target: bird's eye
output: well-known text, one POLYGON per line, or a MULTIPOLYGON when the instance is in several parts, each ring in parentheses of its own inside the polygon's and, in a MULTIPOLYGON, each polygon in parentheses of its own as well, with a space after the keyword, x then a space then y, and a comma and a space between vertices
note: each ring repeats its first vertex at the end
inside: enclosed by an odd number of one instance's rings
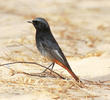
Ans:
POLYGON ((33 21, 33 23, 37 24, 38 22, 37 21, 33 21))

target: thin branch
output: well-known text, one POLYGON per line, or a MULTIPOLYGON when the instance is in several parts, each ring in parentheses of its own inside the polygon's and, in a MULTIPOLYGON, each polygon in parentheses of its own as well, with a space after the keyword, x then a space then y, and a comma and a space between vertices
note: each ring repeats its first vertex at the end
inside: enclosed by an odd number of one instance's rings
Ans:
MULTIPOLYGON (((60 77, 60 78, 64 79, 66 79, 57 73, 46 67, 42 65, 35 62, 27 62, 17 61, 19 62, 15 62, 2 64, 0 66, 10 65, 15 64, 21 63, 28 64, 32 64, 40 66, 49 70, 53 73, 54 73, 60 77)), ((25 72, 24 71, 24 73, 25 73, 25 72)), ((26 72, 26 74, 27 74, 27 73, 26 72)), ((29 75, 30 75, 30 74, 29 73, 29 75)))

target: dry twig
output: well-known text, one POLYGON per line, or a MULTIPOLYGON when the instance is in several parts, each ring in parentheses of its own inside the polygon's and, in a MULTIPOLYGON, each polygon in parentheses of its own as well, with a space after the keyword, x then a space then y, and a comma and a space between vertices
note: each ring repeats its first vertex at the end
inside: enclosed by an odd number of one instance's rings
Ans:
MULTIPOLYGON (((29 62, 17 61, 19 62, 14 62, 2 64, 0 66, 10 65, 15 64, 21 63, 28 64, 32 64, 40 66, 49 70, 53 73, 59 76, 60 78, 65 79, 65 78, 60 75, 52 70, 42 65, 35 62, 29 62)), ((32 74, 28 74, 30 73, 22 72, 25 74, 30 75, 32 74)), ((31 75, 33 76, 34 76, 36 75, 31 75)))

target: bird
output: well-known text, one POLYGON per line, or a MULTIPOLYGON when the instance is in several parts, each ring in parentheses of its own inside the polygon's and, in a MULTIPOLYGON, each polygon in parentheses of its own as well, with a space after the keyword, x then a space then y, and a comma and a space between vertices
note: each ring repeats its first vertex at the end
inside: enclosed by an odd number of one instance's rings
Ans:
POLYGON ((32 20, 33 21, 28 21, 28 23, 32 23, 36 30, 35 41, 36 39, 36 45, 38 50, 41 54, 42 55, 47 58, 51 60, 52 62, 52 63, 49 67, 51 66, 53 70, 53 66, 54 68, 55 63, 62 67, 69 72, 72 77, 78 82, 80 81, 76 74, 73 72, 66 58, 59 45, 52 34, 50 27, 48 23, 45 18, 38 17, 32 20))

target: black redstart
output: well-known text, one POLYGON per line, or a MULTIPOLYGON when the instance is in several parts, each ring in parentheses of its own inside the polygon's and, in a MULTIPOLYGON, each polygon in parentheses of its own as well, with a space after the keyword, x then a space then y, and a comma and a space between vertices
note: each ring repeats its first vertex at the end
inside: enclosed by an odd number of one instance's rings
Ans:
POLYGON ((62 51, 57 42, 53 36, 51 32, 50 27, 47 21, 43 18, 36 18, 31 21, 28 21, 28 22, 33 24, 36 30, 36 38, 35 36, 36 44, 38 49, 42 55, 48 58, 53 62, 50 66, 52 66, 53 69, 55 63, 56 63, 68 71, 76 81, 79 81, 79 79, 72 70, 70 66, 67 61, 67 60, 62 51))

